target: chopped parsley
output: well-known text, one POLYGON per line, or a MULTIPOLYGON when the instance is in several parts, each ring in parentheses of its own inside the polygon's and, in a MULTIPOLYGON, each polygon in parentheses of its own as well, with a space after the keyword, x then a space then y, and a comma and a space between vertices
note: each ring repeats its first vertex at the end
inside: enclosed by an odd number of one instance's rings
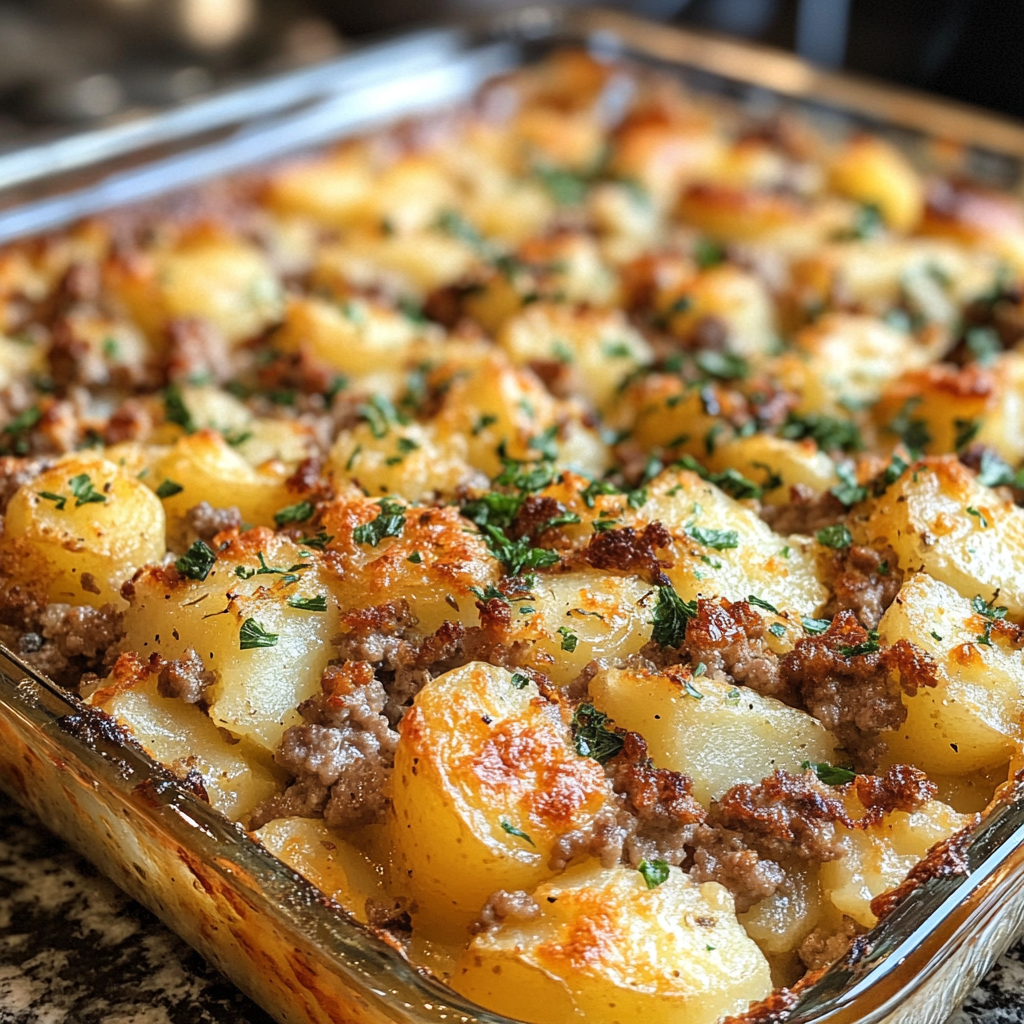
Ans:
POLYGON ((402 536, 406 520, 405 515, 405 506, 399 504, 388 498, 384 498, 377 502, 380 510, 377 517, 373 521, 356 527, 353 531, 353 538, 356 543, 365 544, 375 547, 385 538, 402 536))
POLYGON ((819 635, 827 631, 831 624, 831 620, 826 618, 820 618, 802 617, 801 621, 804 631, 811 635, 819 635))
POLYGON ((526 688, 530 682, 530 677, 523 673, 517 672, 513 672, 510 681, 513 688, 520 690, 526 688))
POLYGON ((367 423, 373 437, 379 440, 387 436, 392 425, 407 425, 408 419, 399 412, 388 398, 380 394, 374 394, 363 404, 358 407, 357 411, 362 420, 367 423))
POLYGON ((918 395, 908 399, 889 425, 889 431, 898 436, 912 456, 916 458, 924 451, 932 440, 926 421, 913 415, 915 409, 921 404, 922 400, 918 395))
POLYGON ((979 419, 966 419, 954 418, 955 435, 954 450, 959 452, 968 446, 976 437, 981 428, 983 422, 979 419))
POLYGON ((205 580, 216 561, 216 555, 213 551, 202 539, 195 541, 184 555, 176 560, 175 567, 179 574, 191 579, 200 581, 205 580))
POLYGON ((652 639, 662 648, 679 648, 684 642, 688 622, 697 616, 698 610, 696 601, 687 602, 682 600, 672 585, 658 587, 658 599, 653 618, 653 626, 652 639))
POLYGON ((695 243, 693 256, 700 269, 707 269, 725 261, 725 250, 716 242, 707 238, 699 238, 695 243))
POLYGON ((279 528, 291 523, 300 523, 310 519, 315 510, 314 505, 306 500, 283 508, 273 515, 275 523, 279 528))
POLYGON ((803 761, 800 766, 804 770, 813 770, 820 781, 828 786, 840 786, 852 782, 856 777, 856 772, 850 767, 831 765, 825 762, 815 763, 808 761, 803 761))
POLYGON ((84 473, 75 476, 69 480, 69 489, 76 500, 75 507, 77 508, 85 504, 96 503, 106 503, 107 497, 96 490, 90 476, 84 473))
POLYGON ((738 500, 760 498, 764 494, 765 488, 746 477, 735 469, 729 468, 720 472, 710 472, 690 455, 685 454, 674 465, 696 473, 703 479, 717 486, 722 490, 738 500))
POLYGON ((786 634, 785 626, 781 623, 776 622, 769 626, 769 632, 778 638, 783 638, 786 634))
POLYGON ((858 427, 853 421, 822 414, 802 414, 790 413, 785 424, 779 429, 779 436, 792 440, 813 439, 821 451, 832 451, 855 452, 863 450, 864 444, 858 427))
POLYGON ((643 878, 648 890, 653 890, 665 882, 670 877, 670 868, 666 861, 657 859, 649 862, 642 859, 637 869, 643 878))
POLYGON ((698 700, 704 699, 704 694, 698 690, 691 679, 683 679, 683 687, 686 694, 691 697, 698 700))
POLYGON ((552 200, 559 206, 580 206, 586 198, 589 186, 587 177, 561 168, 540 166, 535 166, 533 170, 534 175, 548 192, 552 200))
POLYGON ((415 564, 421 564, 423 560, 420 551, 414 551, 407 557, 406 561, 415 564))
POLYGON ((593 758, 603 764, 618 754, 622 749, 624 742, 622 736, 607 727, 608 717, 589 703, 583 703, 574 712, 571 726, 576 750, 579 755, 593 758))
POLYGON ((508 538, 500 528, 486 523, 481 528, 483 535, 491 554, 501 562, 509 576, 517 576, 527 569, 541 569, 549 567, 559 562, 559 555, 555 551, 531 546, 529 537, 523 537, 513 541, 508 538))
POLYGON ((156 490, 156 494, 158 498, 165 499, 173 496, 183 491, 184 487, 176 482, 169 479, 165 479, 156 490))
POLYGON ((29 440, 27 435, 38 423, 42 417, 42 412, 38 406, 34 405, 21 412, 7 423, 1 432, 4 437, 11 439, 0 445, 0 454, 12 454, 22 456, 29 454, 29 440))
POLYGON ((995 452, 987 448, 982 452, 977 480, 980 483, 988 487, 1005 486, 1024 487, 1024 469, 1015 471, 995 452))
POLYGON ((838 550, 842 550, 850 547, 853 541, 852 535, 845 524, 839 523, 822 528, 816 532, 816 539, 823 545, 838 550))
POLYGON ((267 565, 263 551, 258 551, 257 556, 259 567, 254 569, 240 565, 236 566, 234 572, 236 576, 242 579, 249 579, 257 575, 270 574, 282 576, 282 583, 287 584, 297 582, 299 578, 296 572, 310 567, 311 563, 297 563, 286 568, 280 568, 267 565))
POLYGON ((269 633, 255 618, 249 617, 242 624, 240 628, 239 640, 240 650, 275 647, 278 641, 278 634, 269 633))
POLYGON ((498 600, 506 604, 509 604, 507 596, 499 590, 493 584, 489 584, 483 589, 475 587, 469 587, 470 590, 480 601, 485 603, 491 600, 498 600))
POLYGON ((849 508, 868 497, 868 492, 867 488, 858 484, 853 468, 847 464, 837 464, 836 473, 841 482, 830 489, 830 493, 846 507, 849 508))
POLYGON ((692 539, 705 546, 717 550, 732 549, 738 547, 739 540, 737 531, 698 527, 694 525, 687 525, 684 529, 685 534, 692 539))
POLYGON ((320 531, 314 536, 305 536, 301 538, 300 543, 301 545, 323 551, 330 542, 334 539, 333 535, 327 535, 325 531, 320 531))
POLYGON ((578 637, 571 631, 569 627, 561 626, 556 630, 562 638, 560 646, 562 650, 570 653, 575 651, 578 643, 578 637))
POLYGON ((973 506, 966 506, 966 512, 971 516, 977 518, 982 529, 987 529, 990 525, 988 520, 984 514, 980 510, 973 506))
POLYGON ((326 612, 327 608, 327 599, 326 595, 322 594, 312 597, 305 598, 297 596, 293 596, 289 597, 286 603, 291 607, 300 610, 314 612, 326 612))
POLYGON ((176 384, 170 384, 164 392, 164 414, 166 421, 180 426, 188 433, 194 433, 198 428, 193 417, 184 400, 180 387, 176 384))
POLYGON ((46 500, 54 502, 57 510, 62 511, 66 508, 67 496, 63 496, 47 491, 37 492, 38 496, 46 500))
POLYGON ((974 612, 992 621, 1001 620, 1005 618, 1009 609, 1004 606, 995 606, 994 602, 986 602, 979 594, 971 599, 971 607, 974 612))
POLYGON ((508 834, 515 837, 523 840, 532 846, 536 845, 532 839, 528 834, 514 826, 505 819, 501 819, 500 824, 501 828, 508 834))
POLYGON ((773 614, 779 614, 778 609, 767 601, 754 595, 749 595, 747 598, 748 603, 763 609, 773 614))
POLYGON ((839 653, 844 657, 856 657, 878 652, 880 648, 877 631, 869 630, 867 640, 857 644, 851 645, 839 645, 839 653))
POLYGON ((975 361, 984 366, 991 366, 1001 352, 1003 347, 998 334, 994 329, 987 327, 975 327, 967 330, 964 340, 968 349, 975 361))
POLYGON ((713 350, 705 350, 698 353, 695 358, 695 364, 700 371, 709 377, 724 380, 745 379, 749 373, 749 367, 746 360, 739 356, 728 352, 713 350))

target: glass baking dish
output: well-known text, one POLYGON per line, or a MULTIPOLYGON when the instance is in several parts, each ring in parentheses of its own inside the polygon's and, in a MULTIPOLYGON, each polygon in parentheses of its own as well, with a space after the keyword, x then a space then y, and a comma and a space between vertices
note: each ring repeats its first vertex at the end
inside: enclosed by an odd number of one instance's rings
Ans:
MULTIPOLYGON (((789 56, 668 28, 614 12, 531 8, 484 22, 423 31, 371 46, 328 64, 256 84, 159 116, 0 157, 0 242, 59 227, 81 216, 145 199, 398 119, 459 103, 493 75, 521 67, 568 43, 665 69, 721 103, 763 113, 794 106, 828 132, 865 124, 895 136, 919 156, 1002 186, 1019 188, 1024 170, 1024 129, 995 117, 903 92, 818 71, 789 56)), ((512 1023, 475 1007, 405 960, 226 819, 185 789, 112 724, 0 647, 0 784, 163 920, 281 1022, 512 1023)), ((792 991, 783 990, 742 1018, 747 1022, 934 1024, 949 1015, 1024 926, 1024 772, 1002 790, 978 827, 946 853, 888 917, 831 968, 792 991)))

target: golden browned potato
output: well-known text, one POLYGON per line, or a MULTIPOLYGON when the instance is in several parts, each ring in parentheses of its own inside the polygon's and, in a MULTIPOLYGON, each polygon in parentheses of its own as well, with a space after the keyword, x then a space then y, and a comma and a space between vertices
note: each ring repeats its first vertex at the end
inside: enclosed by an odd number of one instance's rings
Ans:
POLYGON ((396 754, 391 826, 395 860, 394 883, 415 901, 417 926, 432 934, 453 937, 463 933, 495 889, 531 889, 554 872, 551 862, 558 837, 588 826, 611 795, 599 762, 576 752, 563 709, 541 697, 530 677, 478 661, 449 672, 428 683, 402 721, 396 754))
POLYGON ((534 1024, 562 1024, 569 1021, 615 1024, 643 1021, 652 1024, 712 1024, 724 1015, 742 1012, 750 1002, 765 997, 772 987, 767 961, 736 920, 731 897, 718 883, 695 884, 677 868, 649 868, 648 878, 627 866, 608 869, 582 865, 541 886, 532 895, 538 911, 532 920, 506 922, 475 937, 451 981, 456 990, 489 1008, 534 1024))
POLYGON ((924 189, 921 177, 900 151, 880 138, 869 136, 859 136, 849 141, 836 156, 829 168, 829 184, 835 191, 859 202, 877 207, 886 223, 896 231, 911 231, 920 219, 924 204, 924 189))
POLYGON ((3 574, 33 593, 41 591, 49 601, 98 607, 108 602, 123 606, 119 589, 138 567, 161 560, 165 552, 164 513, 160 502, 145 485, 110 462, 89 452, 61 458, 54 466, 17 490, 7 506, 0 546, 3 574))

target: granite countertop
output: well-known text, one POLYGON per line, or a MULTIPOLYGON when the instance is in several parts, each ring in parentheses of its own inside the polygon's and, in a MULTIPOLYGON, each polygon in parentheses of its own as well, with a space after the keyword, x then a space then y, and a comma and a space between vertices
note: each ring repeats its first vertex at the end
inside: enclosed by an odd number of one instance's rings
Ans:
MULTIPOLYGON (((271 1019, 147 911, 124 894, 8 798, 0 792, 0 1024, 273 1024, 271 1019)), ((1024 940, 1004 956, 949 1024, 1024 1024, 1024 940)))

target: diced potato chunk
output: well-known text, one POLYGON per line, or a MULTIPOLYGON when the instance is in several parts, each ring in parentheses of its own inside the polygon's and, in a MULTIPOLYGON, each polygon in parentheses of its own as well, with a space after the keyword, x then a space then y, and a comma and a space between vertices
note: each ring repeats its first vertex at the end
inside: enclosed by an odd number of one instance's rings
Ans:
POLYGON ((819 450, 813 439, 795 441, 760 433, 749 437, 732 439, 716 446, 714 451, 707 459, 708 468, 717 472, 732 468, 753 482, 764 488, 763 501, 771 505, 789 504, 792 487, 798 484, 819 493, 826 490, 837 482, 835 467, 831 459, 819 450))
POLYGON ((357 298, 345 298, 333 303, 317 298, 295 298, 289 302, 284 323, 274 336, 274 345, 284 352, 305 352, 322 364, 344 375, 359 378, 369 378, 371 382, 397 375, 402 371, 417 336, 416 326, 407 318, 395 310, 357 298))
POLYGON ((942 453, 961 450, 971 442, 984 444, 1015 465, 1024 459, 1024 355, 1010 351, 985 368, 973 363, 961 368, 940 364, 906 374, 892 383, 872 412, 885 440, 895 443, 897 429, 913 424, 920 437, 919 446, 928 453, 942 453))
POLYGON ((830 167, 829 184, 838 192, 862 203, 876 206, 889 226, 898 231, 910 231, 920 219, 924 203, 924 189, 921 177, 899 150, 878 137, 862 136, 851 140, 838 155, 830 167))
POLYGON ((146 480, 157 488, 166 480, 183 488, 163 499, 163 509, 167 519, 168 545, 181 551, 186 536, 188 510, 204 500, 215 507, 237 506, 245 523, 268 526, 273 524, 274 512, 295 502, 295 495, 285 487, 286 468, 273 462, 256 470, 215 431, 205 429, 185 436, 158 458, 146 480))
POLYGON ((480 477, 466 462, 467 444, 465 437, 449 433, 441 444, 433 427, 413 423, 393 426, 384 431, 365 423, 339 435, 330 452, 328 466, 334 477, 353 481, 369 495, 395 494, 413 502, 428 500, 437 495, 451 497, 460 486, 480 477))
POLYGON ((716 883, 696 884, 674 866, 663 883, 650 890, 639 872, 625 867, 606 869, 579 867, 540 887, 533 896, 541 910, 536 920, 511 922, 475 937, 452 982, 453 988, 489 1008, 533 1024, 563 1024, 572 1020, 594 1024, 679 1024, 712 1024, 723 1016, 744 1011, 750 1002, 765 997, 772 988, 768 962, 736 921, 731 894, 716 883))
POLYGON ((169 660, 180 658, 190 646, 203 658, 206 669, 216 673, 216 681, 210 692, 210 717, 214 723, 270 752, 276 748, 286 727, 301 721, 296 706, 316 692, 322 672, 333 654, 329 642, 338 632, 338 614, 315 555, 299 556, 300 547, 266 530, 254 529, 234 540, 226 551, 222 552, 204 580, 181 579, 165 570, 151 569, 135 578, 124 623, 126 632, 123 648, 146 657, 156 651, 169 660), (306 610, 288 601, 325 598, 325 612, 306 610))
POLYGON ((970 602, 944 583, 920 573, 907 581, 879 624, 879 636, 889 645, 902 638, 910 641, 937 661, 938 686, 919 688, 914 696, 903 694, 908 716, 901 728, 885 736, 892 760, 912 763, 929 773, 959 775, 1004 764, 1021 741, 1024 718, 1024 660, 1016 628, 976 613, 970 602))
POLYGON ((244 820, 258 803, 274 794, 278 788, 278 781, 265 755, 256 756, 256 750, 245 743, 231 744, 223 737, 215 724, 196 706, 180 699, 160 696, 157 687, 157 676, 129 656, 121 656, 113 680, 96 691, 89 701, 130 729, 134 737, 156 760, 181 772, 194 770, 200 773, 212 806, 233 821, 244 820))
POLYGON ((817 865, 805 863, 789 867, 785 882, 770 896, 754 905, 750 910, 738 915, 738 919, 747 933, 766 954, 786 954, 798 949, 801 943, 819 923, 823 915, 825 898, 820 885, 817 865))
POLYGON ((396 755, 391 823, 396 860, 394 878, 418 905, 417 924, 432 933, 461 935, 495 889, 531 889, 553 873, 548 863, 559 835, 586 827, 609 798, 608 782, 598 761, 576 754, 562 708, 541 698, 533 682, 492 665, 477 662, 449 672, 427 683, 402 721, 396 755))
POLYGON ((304 876, 327 896, 336 901, 360 921, 366 921, 366 902, 368 898, 380 899, 384 896, 378 870, 367 857, 338 833, 328 828, 321 819, 297 818, 284 818, 269 822, 254 833, 264 847, 295 871, 304 876))
POLYGON ((605 669, 590 681, 589 692, 595 706, 622 728, 641 734, 647 742, 650 756, 657 767, 684 773, 693 779, 693 795, 706 807, 736 784, 760 782, 778 768, 799 774, 801 762, 834 762, 835 742, 822 725, 810 715, 744 687, 735 687, 706 678, 680 680, 634 670, 605 669))
POLYGON ((230 343, 239 343, 257 334, 281 315, 282 295, 280 285, 266 257, 254 246, 238 238, 202 229, 184 237, 173 247, 155 253, 152 258, 127 264, 113 263, 108 272, 108 282, 137 322, 156 344, 161 343, 163 330, 171 319, 183 317, 201 317, 219 330, 230 343))
POLYGON ((530 305, 503 325, 498 340, 516 365, 528 365, 531 361, 560 362, 567 365, 577 375, 583 393, 599 408, 605 407, 615 396, 622 381, 640 365, 650 361, 651 353, 646 341, 618 311, 577 311, 561 305, 537 302, 530 305))
POLYGON ((983 485, 953 456, 928 458, 904 471, 879 497, 866 504, 863 512, 849 524, 856 542, 879 547, 888 544, 896 551, 903 572, 922 570, 969 598, 977 595, 1007 607, 1012 618, 1024 616, 1024 511, 983 485))
POLYGON ((824 316, 798 333, 793 350, 775 361, 774 368, 786 384, 800 395, 799 412, 847 416, 846 404, 860 405, 877 400, 887 384, 903 372, 923 366, 928 356, 908 335, 873 317, 834 313, 824 316))
POLYGON ((0 559, 5 577, 34 593, 43 590, 49 601, 98 607, 108 602, 123 606, 119 587, 140 566, 161 561, 165 553, 164 513, 159 500, 143 483, 122 472, 116 464, 86 453, 68 456, 17 490, 7 506, 0 546, 0 559))

